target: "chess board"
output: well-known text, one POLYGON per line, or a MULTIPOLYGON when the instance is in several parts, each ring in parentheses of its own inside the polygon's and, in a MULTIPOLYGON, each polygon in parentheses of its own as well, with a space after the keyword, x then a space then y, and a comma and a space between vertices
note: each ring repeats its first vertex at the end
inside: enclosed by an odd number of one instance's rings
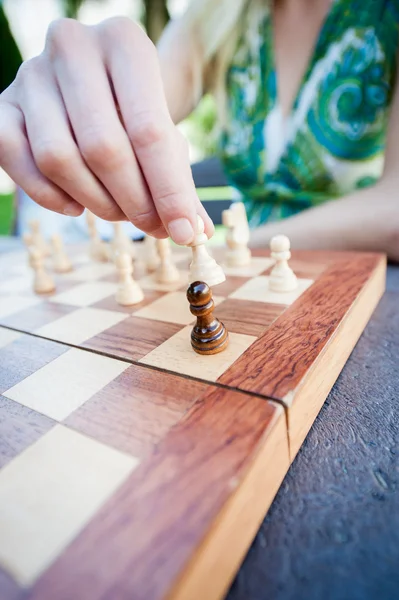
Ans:
MULTIPOLYGON (((119 307, 114 298, 117 283, 112 263, 93 263, 82 248, 68 249, 75 267, 71 273, 55 276, 57 288, 52 295, 40 297, 32 293, 31 276, 25 253, 8 254, 0 258, 0 597, 4 600, 24 598, 47 600, 79 598, 210 600, 223 597, 303 440, 383 293, 385 282, 385 257, 373 253, 294 252, 290 264, 299 278, 298 291, 279 295, 268 290, 268 274, 273 263, 267 252, 257 252, 248 268, 227 269, 227 282, 214 287, 215 313, 229 330, 230 342, 227 351, 211 356, 196 355, 190 347, 190 331, 193 321, 186 298, 188 254, 179 248, 174 257, 183 277, 177 284, 161 285, 137 263, 134 275, 144 289, 144 302, 132 307, 119 307)), ((223 251, 214 250, 215 258, 223 264, 223 251)))

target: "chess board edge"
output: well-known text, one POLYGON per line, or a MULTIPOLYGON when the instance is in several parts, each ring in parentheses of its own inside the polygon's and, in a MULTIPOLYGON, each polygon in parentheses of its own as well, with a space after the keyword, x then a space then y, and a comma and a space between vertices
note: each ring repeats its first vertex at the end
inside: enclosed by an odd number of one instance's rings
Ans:
POLYGON ((79 535, 36 582, 29 595, 30 600, 77 597, 85 589, 85 600, 92 600, 105 597, 145 600, 204 598, 211 600, 223 597, 289 467, 289 456, 285 414, 282 406, 248 394, 209 385, 203 395, 158 445, 155 450, 131 475, 116 493, 93 518, 79 535))
POLYGON ((343 318, 341 324, 334 332, 332 336, 296 390, 285 399, 287 406, 288 433, 291 461, 293 461, 332 388, 364 330, 386 289, 386 257, 381 255, 377 261, 366 283, 352 303, 343 318))
POLYGON ((239 358, 217 381, 224 385, 280 402, 286 407, 290 424, 289 433, 292 461, 299 449, 320 409, 372 314, 385 289, 386 271, 386 256, 379 253, 346 253, 342 257, 332 261, 316 281, 290 306, 272 324, 239 358), (294 413, 298 417, 294 428, 292 414, 294 413))

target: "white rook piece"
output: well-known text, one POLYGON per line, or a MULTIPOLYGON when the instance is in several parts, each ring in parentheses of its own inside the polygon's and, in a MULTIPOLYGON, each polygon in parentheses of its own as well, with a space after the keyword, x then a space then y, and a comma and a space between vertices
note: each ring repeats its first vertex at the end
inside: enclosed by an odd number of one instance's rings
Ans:
POLYGON ((116 293, 116 300, 119 305, 126 306, 133 305, 141 302, 144 297, 143 291, 137 282, 132 278, 133 268, 131 257, 129 253, 115 254, 115 264, 117 269, 119 280, 119 287, 116 293))
POLYGON ((279 235, 274 237, 273 237, 270 243, 271 255, 276 261, 275 265, 272 270, 269 277, 269 289, 275 292, 289 292, 293 291, 297 288, 298 284, 297 278, 293 271, 288 265, 288 261, 291 257, 290 246, 290 242, 288 237, 284 235, 279 235))
POLYGON ((221 266, 217 264, 215 260, 210 256, 205 246, 208 238, 204 231, 205 231, 204 223, 201 217, 197 215, 197 233, 193 242, 189 245, 192 249, 193 257, 190 266, 189 279, 189 283, 200 281, 207 283, 208 286, 212 287, 225 281, 225 275, 221 266))
POLYGON ((222 212, 222 222, 228 229, 226 236, 227 251, 226 254, 226 262, 229 267, 238 267, 250 264, 251 260, 251 253, 247 245, 248 245, 250 235, 248 222, 244 204, 241 202, 236 202, 231 205, 229 209, 222 212))
POLYGON ((47 293, 51 292, 55 290, 55 284, 53 280, 50 275, 45 271, 44 264, 43 255, 41 251, 35 247, 31 247, 29 253, 30 251, 30 264, 34 272, 34 279, 33 286, 34 292, 38 294, 47 293))
POLYGON ((180 280, 180 274, 177 268, 173 262, 169 240, 168 238, 164 239, 156 239, 156 246, 159 258, 159 265, 156 270, 156 282, 166 284, 176 282, 180 280))

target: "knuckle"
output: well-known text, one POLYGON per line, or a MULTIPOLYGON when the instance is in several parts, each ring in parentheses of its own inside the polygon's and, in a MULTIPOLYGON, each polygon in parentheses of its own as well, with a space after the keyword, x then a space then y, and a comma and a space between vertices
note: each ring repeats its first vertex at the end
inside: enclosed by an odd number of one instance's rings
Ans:
POLYGON ((145 231, 150 232, 157 229, 161 226, 161 222, 159 217, 154 209, 139 213, 133 215, 131 219, 134 225, 140 229, 145 231))
POLYGON ((99 25, 100 33, 104 35, 106 39, 114 43, 116 38, 119 43, 128 43, 130 47, 133 42, 141 50, 157 53, 156 52, 155 46, 147 35, 139 25, 130 18, 123 16, 116 16, 108 19, 99 25))
POLYGON ((107 136, 100 133, 92 133, 87 135, 83 136, 79 144, 82 155, 88 164, 94 167, 99 167, 112 169, 122 162, 121 150, 119 145, 115 140, 113 136, 107 136))
POLYGON ((40 182, 31 185, 29 190, 26 190, 27 194, 40 206, 52 210, 56 210, 55 207, 56 201, 54 197, 54 193, 49 186, 40 182))
POLYGON ((115 36, 121 36, 127 35, 129 36, 135 33, 137 26, 130 18, 123 16, 117 16, 107 19, 103 24, 103 28, 107 34, 109 34, 114 37, 115 36))
POLYGON ((138 149, 151 146, 163 141, 168 137, 170 128, 166 118, 158 113, 146 112, 138 115, 134 118, 134 122, 129 132, 128 132, 134 148, 138 149))
POLYGON ((100 206, 95 210, 92 211, 100 218, 106 221, 119 221, 123 219, 123 215, 120 208, 116 203, 100 206))
POLYGON ((84 25, 73 19, 65 18, 55 20, 51 23, 48 29, 46 39, 46 47, 50 52, 52 54, 58 54, 68 50, 71 46, 71 41, 79 35, 86 29, 84 25))
POLYGON ((43 174, 50 176, 58 174, 62 174, 69 170, 74 160, 73 153, 62 145, 52 142, 47 142, 39 145, 35 148, 34 153, 36 165, 43 174))
POLYGON ((43 67, 43 62, 41 56, 37 56, 23 62, 19 68, 17 73, 16 80, 17 85, 23 83, 28 80, 30 81, 32 77, 36 78, 38 74, 42 71, 43 67))

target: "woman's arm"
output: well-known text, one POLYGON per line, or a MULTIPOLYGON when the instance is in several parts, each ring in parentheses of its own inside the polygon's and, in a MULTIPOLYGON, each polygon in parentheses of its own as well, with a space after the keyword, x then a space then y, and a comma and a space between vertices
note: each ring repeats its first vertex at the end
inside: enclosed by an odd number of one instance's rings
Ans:
POLYGON ((383 175, 377 184, 369 188, 357 191, 347 196, 331 201, 279 222, 274 222, 260 227, 253 232, 251 242, 253 247, 265 247, 276 233, 283 233, 289 236, 293 248, 367 250, 386 252, 391 260, 399 261, 399 71, 391 110, 383 175))
POLYGON ((394 176, 388 178, 384 176, 379 183, 365 190, 361 190, 343 198, 331 201, 318 207, 309 209, 297 215, 278 222, 273 222, 260 227, 251 234, 251 247, 263 247, 269 244, 271 238, 278 233, 283 233, 289 237, 293 248, 355 250, 381 251, 387 253, 391 260, 399 261, 399 185, 398 178, 394 176))

